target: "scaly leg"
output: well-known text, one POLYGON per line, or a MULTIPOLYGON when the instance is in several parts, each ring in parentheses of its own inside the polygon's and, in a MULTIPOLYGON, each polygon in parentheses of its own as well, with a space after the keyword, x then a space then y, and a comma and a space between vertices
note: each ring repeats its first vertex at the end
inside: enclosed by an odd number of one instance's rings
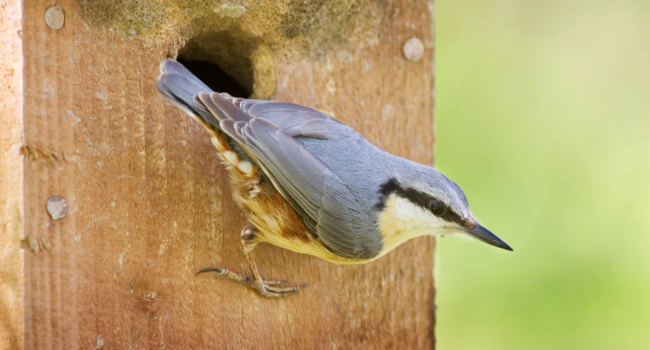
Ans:
POLYGON ((243 250, 252 274, 248 276, 235 273, 219 267, 210 267, 200 270, 196 275, 206 272, 216 272, 220 278, 236 281, 247 285, 258 291, 260 295, 271 298, 278 298, 285 297, 292 294, 296 294, 300 289, 308 286, 305 284, 293 287, 281 288, 276 286, 290 282, 285 280, 273 281, 264 281, 260 276, 252 250, 255 246, 255 236, 254 228, 247 226, 242 230, 241 237, 241 242, 243 250))

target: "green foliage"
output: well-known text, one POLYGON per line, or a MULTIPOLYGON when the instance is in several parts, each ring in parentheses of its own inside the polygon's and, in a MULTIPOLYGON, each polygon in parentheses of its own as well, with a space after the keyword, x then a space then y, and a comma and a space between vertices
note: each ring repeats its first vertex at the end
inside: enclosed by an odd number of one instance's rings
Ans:
POLYGON ((436 2, 437 67, 437 167, 465 189, 477 219, 516 249, 513 254, 483 244, 446 237, 439 240, 437 265, 438 345, 440 349, 506 350, 511 349, 650 349, 650 124, 650 4, 647 0, 541 1, 515 0, 440 0, 436 2))

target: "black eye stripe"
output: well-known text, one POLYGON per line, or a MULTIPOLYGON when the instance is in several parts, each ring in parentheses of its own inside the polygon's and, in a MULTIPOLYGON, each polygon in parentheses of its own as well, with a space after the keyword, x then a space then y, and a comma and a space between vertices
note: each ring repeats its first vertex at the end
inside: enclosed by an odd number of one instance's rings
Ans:
POLYGON ((384 209, 387 198, 393 193, 405 198, 417 205, 431 212, 435 215, 447 221, 457 223, 463 226, 463 221, 460 216, 455 213, 451 209, 438 199, 409 187, 405 188, 402 187, 395 178, 391 178, 379 188, 380 201, 374 206, 376 210, 380 211, 384 209), (444 211, 439 215, 433 212, 430 204, 434 201, 438 201, 443 205, 444 211))

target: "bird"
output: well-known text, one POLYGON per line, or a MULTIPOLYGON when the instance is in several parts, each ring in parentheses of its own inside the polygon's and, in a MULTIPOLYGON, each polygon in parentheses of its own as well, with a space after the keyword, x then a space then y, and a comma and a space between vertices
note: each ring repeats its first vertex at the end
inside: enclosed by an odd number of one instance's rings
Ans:
POLYGON ((246 214, 247 222, 242 227, 240 242, 250 270, 248 274, 240 274, 221 267, 207 267, 196 273, 215 272, 221 278, 246 284, 265 297, 282 298, 296 293, 308 285, 286 286, 287 280, 265 280, 260 276, 253 250, 259 243, 267 243, 296 252, 315 256, 336 264, 362 264, 376 260, 412 238, 435 235, 464 235, 512 252, 511 247, 477 221, 472 214, 468 200, 461 187, 434 168, 389 153, 374 145, 353 129, 334 118, 314 109, 285 102, 239 98, 214 91, 179 62, 168 59, 161 62, 156 85, 160 93, 206 129, 222 163, 228 171, 234 200, 246 214))

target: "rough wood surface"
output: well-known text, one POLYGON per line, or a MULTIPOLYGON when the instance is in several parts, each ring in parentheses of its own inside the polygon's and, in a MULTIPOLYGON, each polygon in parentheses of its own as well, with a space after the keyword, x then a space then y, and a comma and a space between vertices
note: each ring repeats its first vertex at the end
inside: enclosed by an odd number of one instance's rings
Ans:
POLYGON ((22 161, 20 155, 22 127, 23 123, 22 75, 21 4, 19 0, 0 0, 0 162, 0 349, 13 349, 22 347, 23 331, 24 292, 23 254, 21 249, 23 210, 22 197, 23 182, 22 161))
MULTIPOLYGON (((20 309, 13 310, 10 323, 0 323, 0 335, 10 332, 25 349, 156 349, 205 348, 228 349, 286 348, 307 349, 425 349, 434 347, 433 239, 422 238, 408 243, 376 262, 361 266, 337 266, 314 258, 263 245, 256 249, 262 276, 311 283, 299 295, 281 300, 265 300, 245 286, 194 273, 205 266, 222 266, 239 272, 247 269, 237 241, 245 219, 231 199, 226 175, 204 130, 158 94, 154 87, 158 63, 178 47, 178 42, 141 40, 88 22, 78 14, 77 1, 61 1, 66 20, 61 30, 51 30, 42 17, 52 3, 44 0, 23 1, 24 89, 24 144, 29 147, 24 160, 24 230, 26 242, 42 242, 40 252, 25 250, 24 273, 21 262, 0 263, 3 270, 20 277, 15 281, 17 293, 8 302, 21 307, 20 284, 24 282, 24 339, 20 309), (48 197, 59 194, 68 201, 68 215, 53 222, 45 209, 48 197)), ((323 56, 302 59, 276 58, 277 89, 273 99, 299 103, 325 111, 360 131, 372 142, 389 151, 426 164, 433 162, 433 4, 429 1, 386 1, 382 4, 376 42, 364 45, 340 44, 323 56), (415 35, 425 43, 425 58, 415 63, 404 58, 401 45, 415 35)), ((16 254, 18 242, 1 237, 0 254, 16 254)), ((3 184, 8 167, 16 165, 17 154, 2 158, 3 184)), ((3 220, 15 212, 16 202, 9 209, 3 204, 3 220)), ((3 297, 0 308, 6 308, 7 297, 3 297)), ((10 187, 0 183, 0 191, 10 187)))

